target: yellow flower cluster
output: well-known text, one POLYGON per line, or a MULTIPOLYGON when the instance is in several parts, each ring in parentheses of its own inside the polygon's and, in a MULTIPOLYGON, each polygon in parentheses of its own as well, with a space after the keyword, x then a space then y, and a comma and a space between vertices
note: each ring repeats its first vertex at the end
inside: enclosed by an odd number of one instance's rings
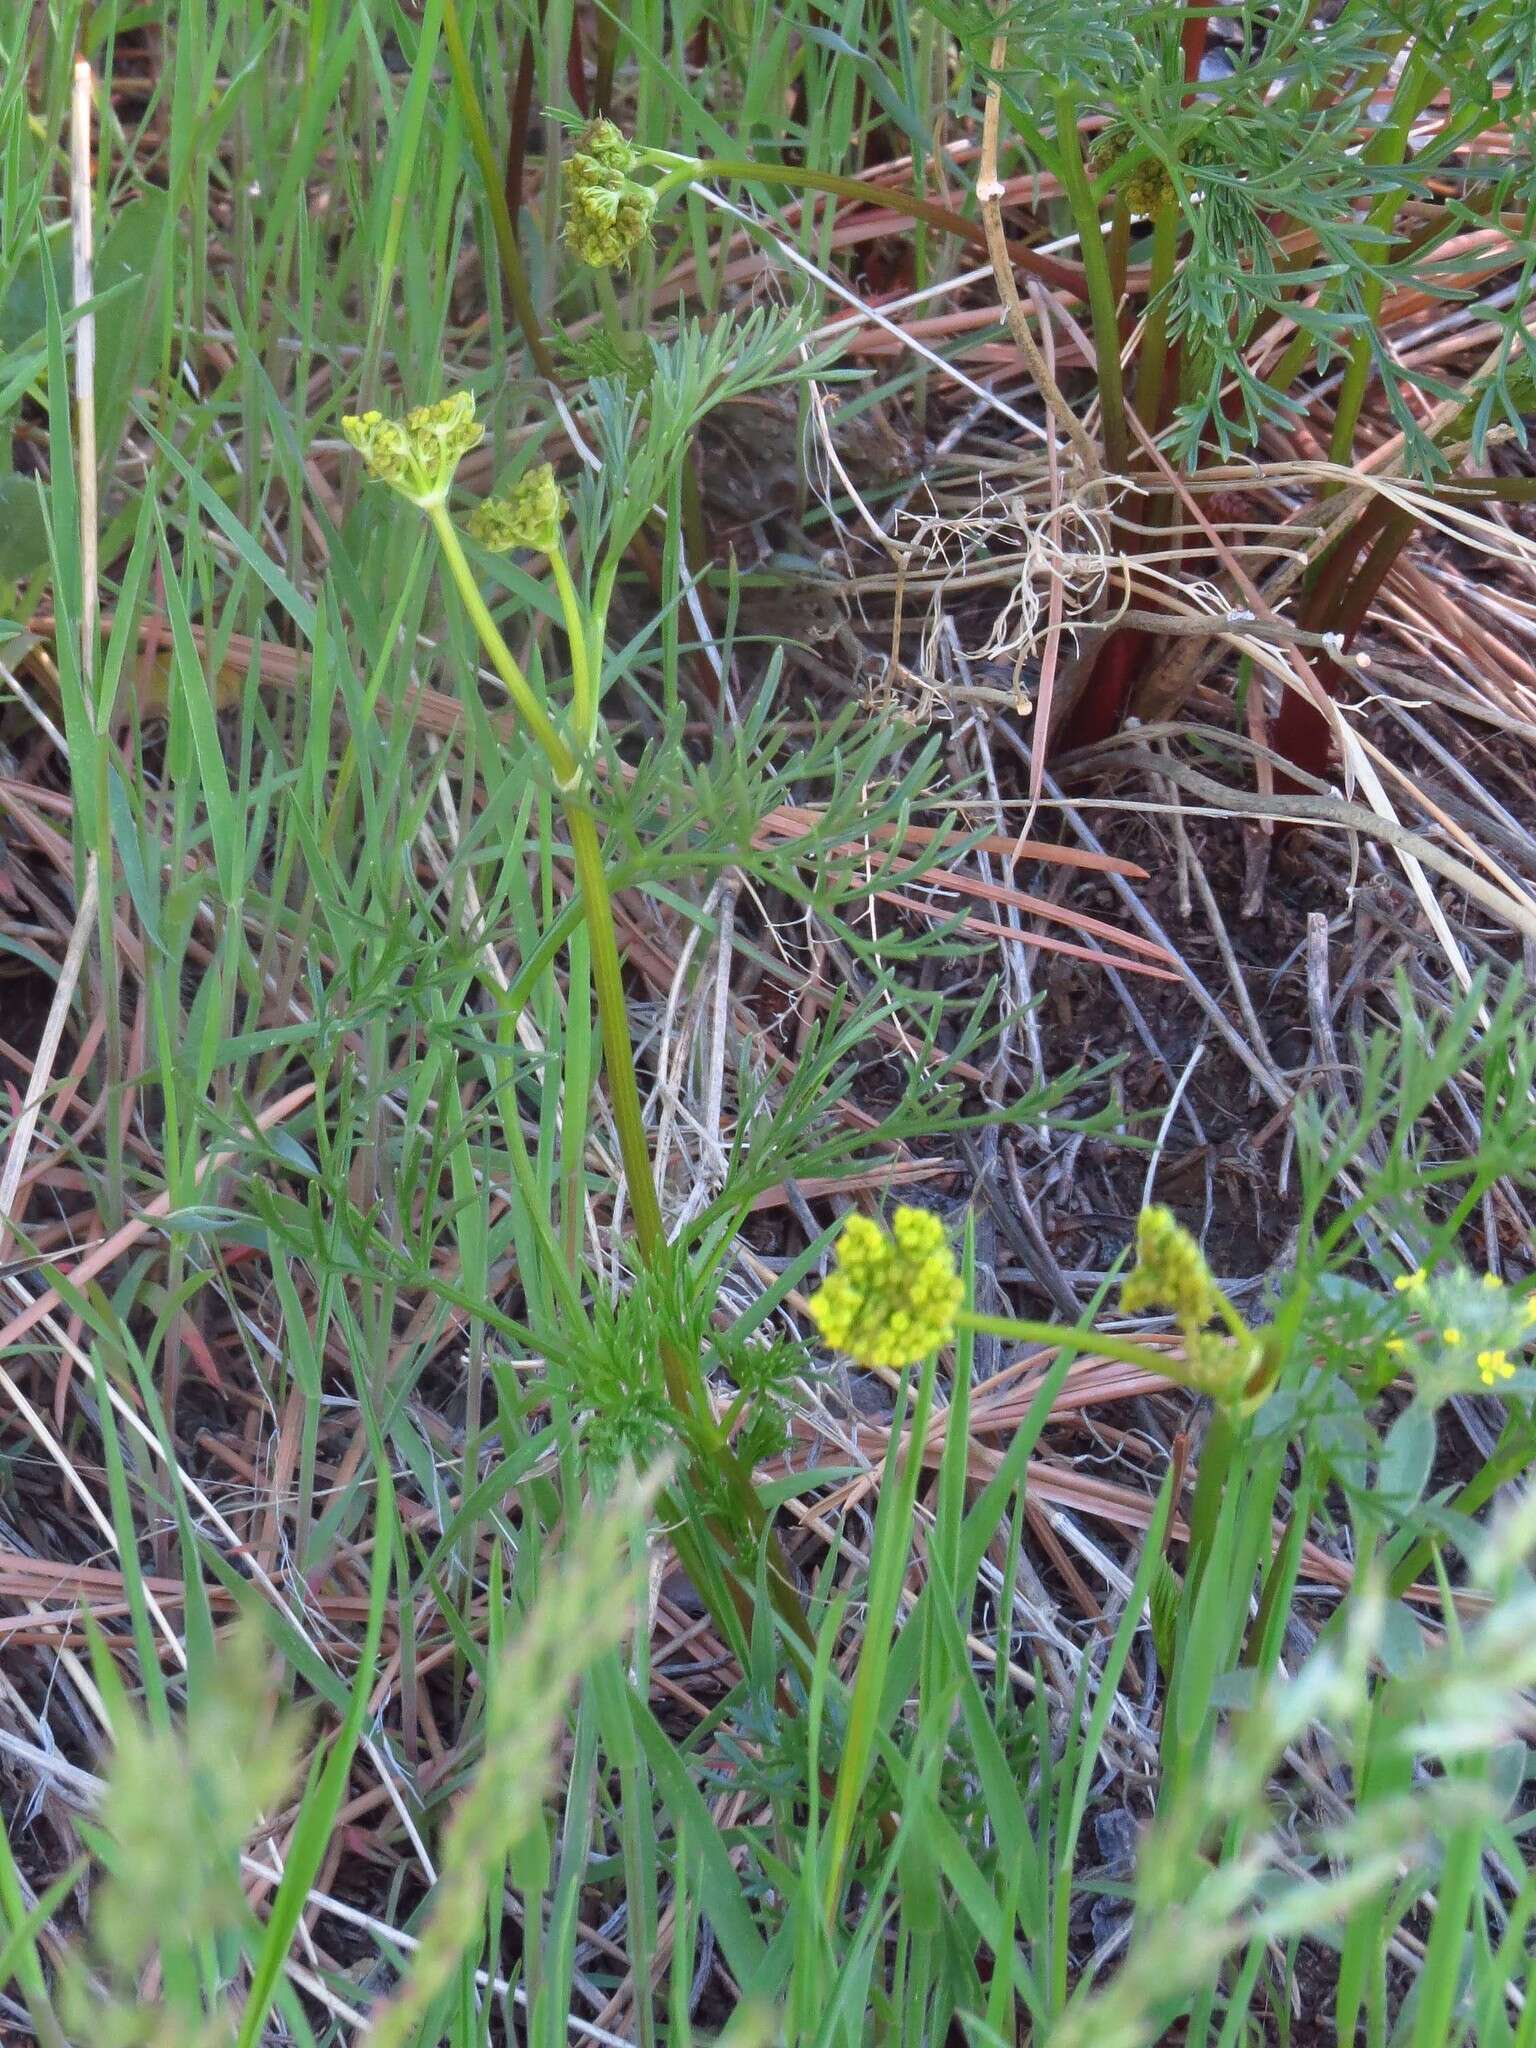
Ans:
POLYGON ((1433 1275, 1420 1267, 1395 1278, 1394 1289, 1426 1320, 1423 1334, 1439 1341, 1410 1347, 1402 1337, 1387 1340, 1387 1351, 1405 1355, 1418 1378, 1443 1395, 1474 1383, 1491 1388, 1513 1379, 1519 1364, 1515 1354, 1529 1341, 1536 1318, 1536 1296, 1512 1297, 1497 1274, 1475 1276, 1461 1268, 1433 1275))
POLYGON ((837 1266, 809 1303, 810 1316, 827 1345, 866 1365, 897 1367, 919 1362, 953 1337, 964 1288, 942 1221, 930 1211, 902 1206, 894 1212, 889 1233, 864 1215, 849 1215, 837 1240, 837 1266))
POLYGON ((503 552, 520 547, 548 553, 557 545, 560 525, 567 505, 551 464, 543 463, 521 478, 506 495, 484 499, 466 523, 471 536, 490 552, 503 552))
POLYGON ((1122 1306, 1128 1314, 1150 1309, 1168 1309, 1174 1314, 1187 1338, 1195 1337, 1218 1313, 1218 1292, 1199 1244, 1164 1205, 1151 1205, 1142 1210, 1137 1227, 1137 1264, 1122 1284, 1122 1306))
POLYGON ((583 133, 564 171, 570 196, 565 225, 566 242, 580 261, 592 268, 611 268, 627 263, 632 253, 648 239, 657 201, 654 190, 635 181, 633 174, 641 161, 638 153, 612 121, 597 119, 583 133))
POLYGON ((432 404, 412 409, 402 421, 390 419, 375 410, 342 418, 344 436, 361 455, 371 475, 418 505, 444 500, 460 459, 483 439, 484 430, 474 418, 475 404, 472 392, 461 391, 432 404))

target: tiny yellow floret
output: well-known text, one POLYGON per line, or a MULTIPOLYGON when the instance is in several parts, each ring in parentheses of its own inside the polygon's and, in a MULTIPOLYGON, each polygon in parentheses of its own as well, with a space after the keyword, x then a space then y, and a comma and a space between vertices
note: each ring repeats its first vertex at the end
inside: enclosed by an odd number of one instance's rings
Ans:
POLYGON ((1406 1345, 1405 1340, 1397 1337, 1386 1340, 1384 1348, 1390 1353, 1399 1354, 1405 1351, 1406 1345))
POLYGON ((1478 1352, 1476 1360, 1480 1376, 1485 1385, 1492 1386, 1496 1381, 1511 1378, 1515 1370, 1504 1349, 1496 1348, 1478 1352))
POLYGON ((1462 1333, 1458 1326, 1447 1326, 1442 1331, 1442 1341, 1448 1345, 1458 1345, 1462 1340, 1462 1333))
POLYGON ((1488 1291, 1501 1291, 1504 1284, 1500 1276, 1492 1272, 1485 1272, 1482 1276, 1481 1285, 1488 1291))
POLYGON ((837 1241, 835 1268, 809 1303, 809 1314, 826 1344, 866 1365, 896 1367, 915 1364, 952 1339, 964 1287, 941 1219, 930 1211, 902 1206, 894 1211, 889 1232, 859 1213, 848 1216, 837 1241))
POLYGON ((1418 1268, 1407 1274, 1398 1276, 1393 1282, 1395 1290, 1401 1293, 1415 1294, 1423 1290, 1427 1283, 1428 1276, 1424 1268, 1418 1268))

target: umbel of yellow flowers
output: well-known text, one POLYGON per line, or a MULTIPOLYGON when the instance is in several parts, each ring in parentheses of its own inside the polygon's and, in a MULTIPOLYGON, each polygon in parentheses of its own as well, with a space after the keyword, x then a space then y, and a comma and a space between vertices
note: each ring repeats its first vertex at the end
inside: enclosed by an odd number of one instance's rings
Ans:
MULTIPOLYGON (((963 1305, 963 1283, 942 1221, 931 1212, 905 1206, 894 1211, 889 1232, 861 1214, 849 1215, 838 1238, 836 1267, 809 1303, 809 1313, 826 1344, 865 1365, 893 1367, 915 1364, 952 1340, 960 1328, 983 1329, 1022 1340, 1047 1340, 1059 1334, 1052 1326, 976 1315, 963 1305)), ((1165 1207, 1145 1209, 1138 1223, 1136 1264, 1123 1285, 1126 1310, 1171 1309, 1180 1326, 1185 1351, 1182 1360, 1119 1337, 1100 1336, 1105 1353, 1155 1372, 1175 1370, 1182 1382, 1241 1412, 1259 1403, 1267 1385, 1262 1341, 1244 1324, 1216 1284, 1197 1243, 1165 1207)))
POLYGON ((912 1207, 898 1207, 894 1213, 889 1234, 864 1215, 849 1214, 837 1241, 837 1266, 809 1303, 809 1314, 827 1345, 868 1366, 898 1367, 915 1364, 952 1339, 964 1289, 943 1223, 935 1213, 912 1207))
POLYGON ((1128 1314, 1152 1308, 1171 1311, 1187 1335, 1201 1331, 1219 1312, 1219 1296, 1204 1255, 1195 1239, 1163 1205, 1150 1205, 1139 1214, 1137 1232, 1137 1263, 1122 1285, 1121 1304, 1128 1314))
POLYGON ((569 198, 565 230, 566 243, 581 262, 595 269, 622 266, 649 237, 657 200, 655 190, 636 181, 633 174, 642 162, 639 153, 612 121, 599 118, 584 131, 564 169, 569 198))
POLYGON ((1155 1308, 1172 1312, 1184 1339, 1183 1383, 1230 1407, 1245 1408, 1255 1405, 1266 1379, 1262 1341, 1245 1326, 1217 1286, 1199 1244, 1165 1205, 1148 1205, 1137 1218, 1137 1263, 1122 1285, 1121 1305, 1129 1314, 1155 1308), (1221 1330, 1206 1327, 1216 1320, 1225 1325, 1221 1330))
POLYGON ((470 534, 483 548, 497 553, 519 548, 550 552, 556 545, 567 504, 550 463, 533 468, 502 496, 485 498, 472 512, 466 524, 470 534))
POLYGON ((433 403, 414 408, 401 420, 390 419, 375 410, 342 417, 342 432, 363 459, 371 475, 422 507, 444 501, 460 460, 484 438, 484 429, 476 420, 474 395, 465 389, 433 403))

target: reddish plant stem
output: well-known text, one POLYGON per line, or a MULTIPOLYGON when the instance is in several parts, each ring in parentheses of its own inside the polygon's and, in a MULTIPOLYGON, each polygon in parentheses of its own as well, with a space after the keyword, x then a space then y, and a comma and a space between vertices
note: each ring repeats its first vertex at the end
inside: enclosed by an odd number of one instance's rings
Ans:
MULTIPOLYGON (((1340 542, 1318 582, 1304 617, 1309 631, 1336 632, 1345 651, 1353 644, 1370 607, 1418 523, 1412 514, 1395 508, 1384 512, 1379 504, 1362 517, 1353 533, 1340 542), (1353 567, 1365 548, 1358 570, 1353 567)), ((1271 729, 1271 743, 1276 753, 1306 774, 1319 779, 1327 775, 1332 756, 1331 732, 1325 715, 1298 691, 1287 689, 1271 729)), ((1313 670, 1331 698, 1336 695, 1344 676, 1340 664, 1325 654, 1314 659, 1313 670)), ((1277 771, 1276 790, 1293 793, 1307 786, 1277 771)))
MULTIPOLYGON (((1210 15, 1191 6, 1187 14, 1181 33, 1185 80, 1191 88, 1197 85, 1208 36, 1210 15)), ((1188 107, 1195 97, 1195 91, 1191 90, 1184 95, 1183 104, 1188 107)))
POLYGON ((1063 752, 1098 743, 1117 731, 1124 717, 1132 688, 1153 643, 1151 633, 1139 627, 1117 629, 1105 642, 1095 660, 1087 682, 1060 732, 1059 746, 1063 752))
MULTIPOLYGON (((1136 681, 1157 643, 1155 637, 1143 628, 1123 628, 1110 636, 1096 658, 1086 684, 1062 728, 1059 741, 1064 750, 1095 744, 1118 730, 1126 714, 1136 681)), ((1154 401, 1155 418, 1145 422, 1156 435, 1172 416, 1178 393, 1182 350, 1177 342, 1167 352, 1154 401)), ((1191 7, 1181 31, 1184 78, 1191 87, 1197 84, 1208 33, 1210 16, 1191 7)), ((1121 239, 1122 210, 1117 210, 1111 242, 1111 260, 1117 297, 1124 294, 1126 250, 1121 239)), ((1156 526, 1165 514, 1166 500, 1159 496, 1149 500, 1148 524, 1156 526)), ((1149 537, 1128 532, 1124 538, 1128 556, 1146 545, 1149 537)), ((1195 97, 1192 90, 1183 97, 1186 105, 1195 97)))
POLYGON ((523 200, 527 143, 531 114, 536 55, 531 29, 524 32, 509 121, 509 142, 504 186, 507 208, 515 229, 519 222, 523 200))
POLYGON ((590 118, 591 106, 586 77, 581 33, 578 19, 573 15, 569 48, 567 54, 567 79, 574 107, 585 118, 590 118))

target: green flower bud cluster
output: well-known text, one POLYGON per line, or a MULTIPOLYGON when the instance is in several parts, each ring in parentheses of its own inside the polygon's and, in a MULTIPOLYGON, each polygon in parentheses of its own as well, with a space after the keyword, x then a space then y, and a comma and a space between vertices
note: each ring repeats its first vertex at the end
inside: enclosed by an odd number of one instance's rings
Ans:
MULTIPOLYGON (((1131 215, 1150 216, 1156 213, 1164 201, 1173 194, 1174 188, 1166 165, 1156 155, 1146 154, 1132 169, 1119 188, 1131 215)), ((1131 129, 1122 124, 1104 129, 1090 152, 1089 167, 1095 177, 1102 176, 1124 160, 1134 147, 1136 139, 1131 129)))
POLYGON ((810 1315, 827 1345, 866 1365, 897 1367, 917 1363, 953 1338, 964 1287, 942 1221, 930 1211, 902 1206, 895 1211, 889 1232, 859 1213, 847 1217, 837 1243, 837 1267, 809 1303, 810 1315))
POLYGON ((1245 1409, 1258 1404, 1255 1397, 1265 1378, 1266 1357, 1261 1339, 1253 1334, 1235 1338, 1224 1331, 1206 1331, 1185 1338, 1185 1370, 1181 1378, 1195 1391, 1206 1395, 1232 1409, 1245 1409))
POLYGON ((499 553, 522 547, 548 553, 557 545, 560 526, 566 510, 566 500, 551 465, 545 462, 527 473, 504 496, 485 498, 470 516, 467 525, 471 537, 490 552, 499 553))
POLYGON ((1155 215, 1167 199, 1173 196, 1174 188, 1167 168, 1160 158, 1148 155, 1134 168, 1122 189, 1128 208, 1132 215, 1149 217, 1155 215))
POLYGON ((611 121, 599 118, 584 131, 564 171, 570 195, 565 226, 566 243, 581 262, 593 268, 613 268, 627 263, 633 252, 648 240, 656 205, 655 190, 635 181, 633 174, 642 161, 639 153, 611 121))
POLYGON ((1131 131, 1123 125, 1109 125, 1102 130, 1088 151, 1087 166, 1091 175, 1096 178, 1103 176, 1124 158, 1131 146, 1131 131))
POLYGON ((344 436, 361 455, 371 475, 419 505, 444 499, 460 460, 483 439, 484 430, 475 419, 473 393, 461 391, 434 403, 412 409, 402 421, 390 419, 375 410, 342 418, 344 436))

